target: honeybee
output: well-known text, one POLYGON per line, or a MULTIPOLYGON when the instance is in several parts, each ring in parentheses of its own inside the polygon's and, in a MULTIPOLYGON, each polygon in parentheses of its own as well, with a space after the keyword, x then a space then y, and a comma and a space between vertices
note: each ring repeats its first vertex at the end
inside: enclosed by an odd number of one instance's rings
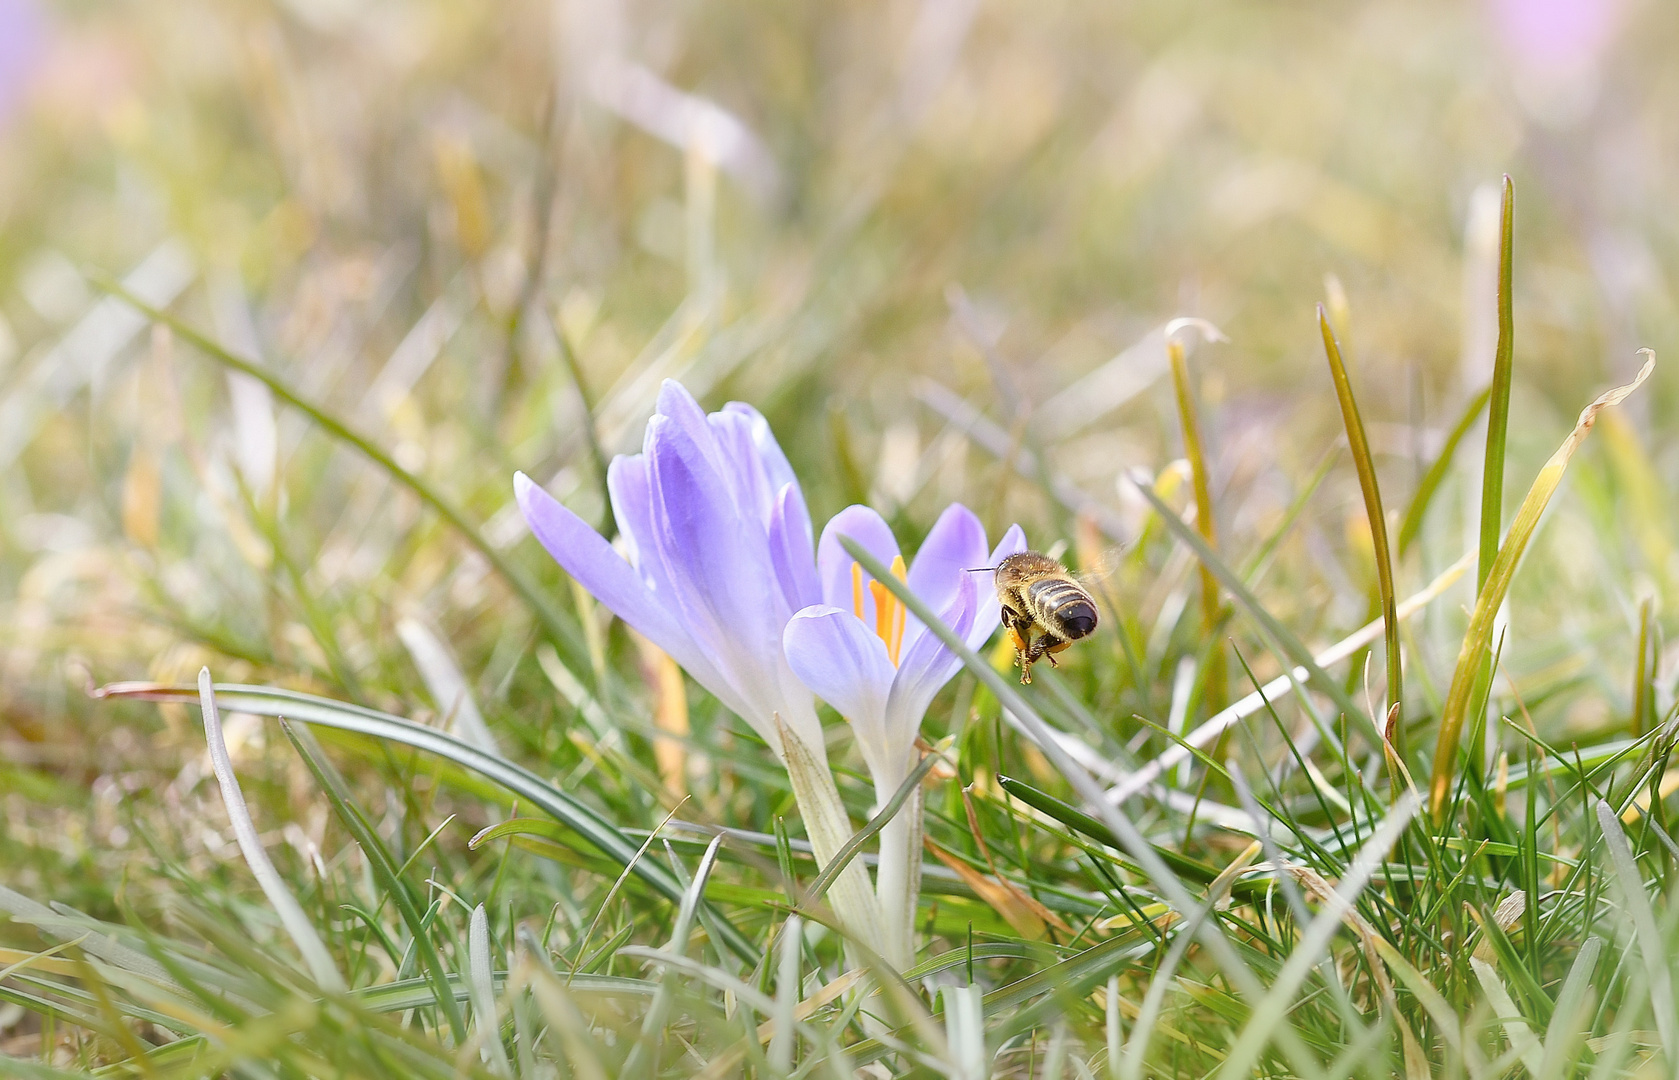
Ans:
POLYGON ((1097 604, 1084 586, 1057 560, 1039 552, 1027 551, 1007 557, 995 567, 994 583, 1002 609, 1002 623, 1007 627, 1016 650, 1016 662, 1022 669, 1021 684, 1031 683, 1031 666, 1046 656, 1052 667, 1056 665, 1055 655, 1093 632, 1098 624, 1097 604))

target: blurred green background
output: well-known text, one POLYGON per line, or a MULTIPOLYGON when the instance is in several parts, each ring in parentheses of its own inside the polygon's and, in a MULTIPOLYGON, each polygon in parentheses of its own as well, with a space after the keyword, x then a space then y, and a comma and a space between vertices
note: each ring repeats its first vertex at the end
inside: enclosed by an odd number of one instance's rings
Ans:
MULTIPOLYGON (((588 518, 602 514, 590 414, 602 455, 635 448, 660 378, 681 378, 710 408, 735 398, 763 407, 806 484, 818 522, 850 501, 873 501, 912 543, 947 500, 968 501, 995 532, 1017 519, 1040 548, 1075 539, 1074 515, 1045 495, 1048 477, 1127 545, 1144 517, 1121 473, 1165 471, 1183 453, 1158 328, 1174 315, 1207 318, 1231 339, 1193 352, 1224 548, 1246 558, 1343 435, 1312 313, 1325 296, 1345 317, 1351 365, 1391 511, 1399 512, 1491 367, 1498 179, 1516 181, 1516 366, 1507 511, 1592 395, 1635 372, 1638 346, 1673 354, 1679 262, 1679 8, 1646 0, 1074 4, 1009 0, 461 4, 322 0, 84 4, 0 3, 0 807, 13 855, 0 880, 27 892, 85 889, 96 907, 135 848, 114 807, 132 797, 164 814, 202 778, 175 774, 204 750, 195 715, 89 701, 86 687, 119 679, 187 680, 206 662, 221 680, 283 683, 420 717, 435 707, 396 626, 412 618, 445 641, 511 752, 563 772, 582 759, 561 734, 577 716, 537 670, 533 622, 485 562, 416 500, 303 417, 99 293, 97 274, 125 281, 362 431, 462 507, 590 627, 600 625, 520 532, 509 477, 524 468, 588 518), (1045 463, 1023 480, 997 454, 1045 463)), ((1583 453, 1513 595, 1506 668, 1547 735, 1586 738, 1627 722, 1640 601, 1673 620, 1674 376, 1662 368, 1583 453)), ((1369 618, 1374 576, 1357 484, 1344 449, 1259 587, 1274 612, 1314 646, 1337 639, 1369 618)), ((1406 596, 1472 546, 1472 492, 1450 479, 1399 576, 1406 596)), ((1081 650, 1097 711, 1164 715, 1175 649, 1160 646, 1149 685, 1128 684, 1108 650, 1081 650)), ((1163 557, 1115 586, 1140 623, 1170 642, 1185 605, 1187 562, 1156 580, 1163 557)), ((1448 676, 1469 595, 1462 587, 1416 636, 1410 670, 1426 684, 1448 676)), ((693 779, 711 814, 730 816, 728 784, 693 779)), ((290 797, 309 831, 325 827, 297 777, 290 797)), ((592 630, 565 662, 603 671, 592 630)), ((1478 475, 1480 439, 1469 439, 1457 474, 1478 475)))

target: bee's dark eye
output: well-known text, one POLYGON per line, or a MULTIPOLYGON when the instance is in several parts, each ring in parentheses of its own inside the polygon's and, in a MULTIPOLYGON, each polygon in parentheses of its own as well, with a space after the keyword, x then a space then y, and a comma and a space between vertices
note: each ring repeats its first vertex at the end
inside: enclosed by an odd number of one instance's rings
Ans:
POLYGON ((1091 633, 1097 625, 1097 618, 1095 610, 1089 604, 1077 603, 1070 606, 1061 613, 1061 622, 1066 633, 1073 638, 1081 638, 1091 633))

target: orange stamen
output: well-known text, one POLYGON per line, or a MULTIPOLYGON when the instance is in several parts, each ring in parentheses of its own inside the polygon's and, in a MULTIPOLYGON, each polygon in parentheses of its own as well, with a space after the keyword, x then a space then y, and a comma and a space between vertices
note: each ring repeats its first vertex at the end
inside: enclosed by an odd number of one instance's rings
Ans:
POLYGON ((875 632, 888 646, 890 652, 890 634, 896 600, 882 584, 872 580, 869 584, 869 589, 874 598, 876 610, 875 617, 875 632))
MULTIPOLYGON (((889 656, 895 667, 898 663, 907 619, 907 610, 887 588, 879 582, 870 580, 867 584, 867 595, 873 596, 875 608, 874 631, 886 645, 889 656)), ((852 575, 854 612, 859 619, 864 619, 864 576, 860 564, 854 562, 851 567, 852 575)), ((893 575, 901 582, 907 582, 907 574, 904 561, 901 555, 894 558, 891 568, 893 575)))
MULTIPOLYGON (((889 655, 896 667, 899 661, 907 617, 907 608, 899 601, 894 606, 894 618, 892 626, 892 635, 888 642, 889 655)), ((892 574, 902 583, 907 583, 907 573, 903 557, 900 555, 895 557, 891 567, 892 574)))

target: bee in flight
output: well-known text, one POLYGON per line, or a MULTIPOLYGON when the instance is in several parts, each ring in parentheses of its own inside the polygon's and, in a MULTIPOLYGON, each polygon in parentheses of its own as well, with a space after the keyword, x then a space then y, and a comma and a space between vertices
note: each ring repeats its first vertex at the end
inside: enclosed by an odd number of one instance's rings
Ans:
POLYGON ((1007 627, 1016 650, 1016 662, 1022 669, 1021 684, 1031 683, 1031 665, 1046 656, 1053 667, 1056 663, 1054 655, 1095 631, 1098 622, 1097 605, 1088 590, 1058 561, 1038 552, 1028 551, 1006 557, 994 569, 994 582, 1002 610, 1002 623, 1007 627))

